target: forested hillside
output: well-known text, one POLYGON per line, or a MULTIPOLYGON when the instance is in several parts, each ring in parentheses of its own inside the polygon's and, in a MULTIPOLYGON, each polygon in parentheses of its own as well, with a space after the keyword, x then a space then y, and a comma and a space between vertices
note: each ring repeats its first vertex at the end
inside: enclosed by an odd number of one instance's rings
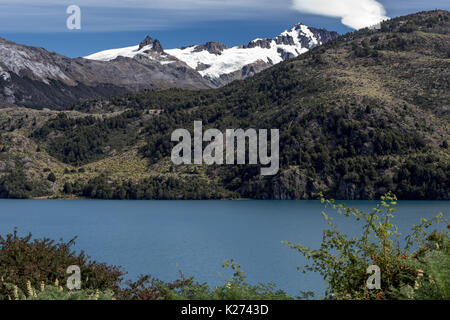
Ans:
POLYGON ((339 199, 376 199, 391 190, 401 199, 450 199, 450 112, 449 108, 450 14, 446 11, 430 11, 385 21, 380 30, 365 29, 344 35, 295 59, 286 61, 248 79, 215 90, 185 91, 177 89, 162 91, 147 91, 106 100, 92 101, 63 112, 22 109, 0 109, 0 197, 37 197, 41 196, 136 199, 202 199, 237 198, 274 199, 315 199, 320 191, 326 196, 339 199), (247 128, 280 129, 280 173, 272 177, 262 177, 258 166, 174 166, 170 160, 170 152, 175 144, 170 142, 170 135, 177 127, 192 130, 194 120, 202 120, 205 128, 247 128))

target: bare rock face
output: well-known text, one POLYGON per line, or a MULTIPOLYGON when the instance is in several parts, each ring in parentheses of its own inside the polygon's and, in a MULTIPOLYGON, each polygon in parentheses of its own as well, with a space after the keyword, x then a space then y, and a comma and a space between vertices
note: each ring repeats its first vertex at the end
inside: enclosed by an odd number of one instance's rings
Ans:
POLYGON ((153 51, 160 53, 163 53, 164 51, 164 50, 159 40, 156 39, 153 44, 153 51))
POLYGON ((281 56, 283 60, 286 60, 294 58, 295 56, 292 52, 288 52, 282 49, 283 48, 278 48, 277 51, 280 56, 281 56))
POLYGON ((209 53, 217 55, 221 55, 224 50, 227 49, 228 49, 228 47, 221 43, 216 41, 211 41, 213 42, 209 42, 203 45, 196 46, 196 47, 194 50, 194 52, 208 51, 209 53))
POLYGON ((327 186, 319 183, 306 176, 300 171, 296 168, 291 168, 281 173, 279 177, 272 182, 272 197, 277 200, 311 199, 316 198, 320 190, 326 190, 327 186))
POLYGON ((268 38, 264 39, 255 39, 243 48, 254 48, 259 47, 265 49, 269 49, 276 45, 281 45, 295 47, 298 49, 305 48, 310 50, 317 46, 321 45, 338 37, 340 35, 336 32, 330 31, 323 29, 317 29, 312 27, 308 27, 300 23, 289 30, 287 30, 278 36, 272 39, 268 38))
POLYGON ((341 180, 339 184, 338 194, 340 198, 345 199, 355 200, 359 200, 360 198, 360 193, 357 189, 357 187, 354 183, 348 182, 341 180))
POLYGON ((251 41, 247 46, 244 46, 244 48, 254 48, 258 47, 266 49, 270 49, 273 41, 273 39, 259 39, 251 41))
POLYGON ((164 51, 164 50, 159 40, 157 39, 153 40, 150 36, 146 36, 146 37, 139 45, 139 51, 146 47, 151 47, 150 51, 154 51, 159 53, 163 53, 164 51))
POLYGON ((151 37, 147 36, 146 37, 139 45, 139 50, 140 50, 147 46, 153 45, 153 41, 151 37))

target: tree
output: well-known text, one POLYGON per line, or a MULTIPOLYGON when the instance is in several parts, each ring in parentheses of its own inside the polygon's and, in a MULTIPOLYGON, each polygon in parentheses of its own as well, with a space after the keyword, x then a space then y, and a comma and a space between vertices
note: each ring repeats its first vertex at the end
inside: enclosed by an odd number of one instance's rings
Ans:
POLYGON ((54 183, 55 181, 56 183, 56 177, 54 173, 52 172, 48 175, 47 180, 54 183))
POLYGON ((71 184, 67 182, 66 182, 64 186, 63 192, 67 194, 72 194, 73 190, 72 184, 71 184))

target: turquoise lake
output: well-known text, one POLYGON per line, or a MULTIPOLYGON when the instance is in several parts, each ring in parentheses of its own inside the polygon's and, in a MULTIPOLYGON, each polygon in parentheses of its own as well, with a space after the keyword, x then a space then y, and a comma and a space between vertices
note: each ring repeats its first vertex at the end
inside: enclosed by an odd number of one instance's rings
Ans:
MULTIPOLYGON (((296 252, 281 244, 283 240, 297 242, 316 248, 321 244, 323 230, 327 227, 322 217, 323 205, 318 201, 132 201, 0 200, 0 234, 12 233, 16 226, 22 236, 31 231, 36 238, 46 237, 56 240, 61 238, 67 241, 78 235, 75 249, 84 251, 95 260, 123 267, 128 273, 126 279, 135 279, 141 274, 148 274, 165 281, 178 280, 180 269, 186 276, 194 276, 196 280, 214 285, 221 284, 230 277, 230 272, 220 268, 225 260, 233 259, 240 264, 252 284, 274 282, 278 288, 294 295, 310 290, 322 295, 325 286, 319 275, 313 274, 302 275, 296 268, 306 261, 296 252)), ((447 219, 450 215, 450 201, 399 201, 394 222, 400 226, 400 230, 404 235, 414 225, 419 223, 421 217, 432 218, 442 211, 447 219)), ((353 219, 338 217, 336 222, 340 230, 353 234, 359 231, 358 225, 353 219)), ((370 209, 376 206, 377 201, 346 201, 347 205, 361 209, 370 209)))

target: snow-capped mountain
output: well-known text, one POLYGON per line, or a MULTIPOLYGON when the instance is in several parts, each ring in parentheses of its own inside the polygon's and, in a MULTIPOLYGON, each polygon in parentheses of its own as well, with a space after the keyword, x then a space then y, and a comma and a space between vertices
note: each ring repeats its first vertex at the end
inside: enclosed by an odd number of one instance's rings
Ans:
POLYGON ((154 41, 151 37, 147 36, 139 45, 116 49, 107 50, 103 51, 90 55, 84 58, 91 60, 104 61, 111 61, 119 57, 134 58, 140 55, 146 56, 146 57, 159 62, 162 64, 168 64, 173 63, 178 61, 166 53, 161 45, 160 41, 156 39, 154 41))
POLYGON ((165 56, 159 42, 152 42, 148 39, 144 40, 145 45, 141 48, 147 54, 129 58, 121 56, 110 62, 89 60, 80 58, 72 59, 40 48, 22 45, 0 38, 0 107, 16 105, 39 108, 62 108, 94 98, 101 98, 149 89, 181 88, 186 89, 204 89, 212 87, 211 83, 203 78, 200 74, 175 58, 167 64, 159 58, 165 56))
POLYGON ((337 33, 312 28, 299 24, 272 39, 255 39, 246 45, 229 48, 218 42, 213 42, 176 49, 164 50, 161 44, 158 40, 147 37, 138 45, 130 47, 103 51, 84 58, 73 59, 39 48, 22 45, 0 38, 0 107, 14 105, 41 108, 64 108, 86 100, 100 98, 148 89, 182 88, 187 89, 203 89, 220 87, 232 81, 249 77, 267 68, 284 60, 295 57, 317 46, 337 37, 337 33))
POLYGON ((217 86, 223 85, 231 81, 251 76, 270 66, 304 53, 311 49, 337 37, 338 33, 320 29, 312 28, 300 23, 282 33, 278 37, 271 39, 256 39, 246 45, 229 48, 219 42, 214 41, 201 45, 195 45, 178 49, 162 50, 159 41, 147 37, 140 45, 125 48, 102 51, 85 57, 87 59, 105 61, 111 61, 120 56, 132 58, 138 56, 151 54, 152 59, 164 64, 169 64, 181 61, 217 86), (154 46, 161 49, 156 51, 154 46))

